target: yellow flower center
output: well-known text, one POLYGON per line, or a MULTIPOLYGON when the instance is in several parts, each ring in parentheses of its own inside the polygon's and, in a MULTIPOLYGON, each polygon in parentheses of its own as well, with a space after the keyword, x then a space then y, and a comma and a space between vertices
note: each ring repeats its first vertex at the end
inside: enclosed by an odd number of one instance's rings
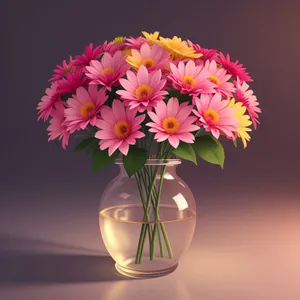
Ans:
POLYGON ((204 117, 207 122, 215 124, 216 123, 219 121, 219 115, 215 110, 208 108, 204 113, 204 117))
POLYGON ((208 78, 209 80, 217 85, 220 85, 221 83, 221 82, 216 76, 212 75, 211 74, 208 78))
POLYGON ((186 88, 193 88, 196 84, 196 80, 191 76, 186 75, 182 77, 182 81, 186 88))
POLYGON ((147 86, 149 85, 143 84, 137 88, 135 92, 136 96, 139 100, 143 100, 141 99, 149 97, 152 95, 152 91, 151 87, 147 86))
POLYGON ((125 56, 130 56, 131 54, 131 49, 127 48, 122 50, 122 55, 125 56))
POLYGON ((178 130, 180 126, 180 123, 176 118, 172 117, 168 117, 164 119, 162 123, 162 128, 166 131, 164 132, 171 133, 176 133, 178 130))
POLYGON ((145 59, 141 61, 141 65, 143 65, 147 68, 148 68, 152 67, 156 65, 155 61, 151 58, 146 58, 148 59, 145 59))
POLYGON ((90 101, 85 104, 81 106, 80 111, 81 116, 85 117, 89 116, 89 113, 95 109, 95 104, 91 101, 90 101))
POLYGON ((113 43, 114 41, 115 45, 120 45, 124 44, 124 43, 126 39, 126 37, 120 36, 115 38, 114 37, 113 43))
POLYGON ((101 71, 101 75, 104 76, 105 75, 114 73, 114 68, 105 68, 101 71))
POLYGON ((67 65, 64 70, 64 76, 69 72, 71 71, 71 66, 69 65, 67 65))
POLYGON ((127 121, 123 120, 119 120, 114 126, 114 128, 113 130, 115 135, 119 138, 127 138, 130 134, 130 129, 131 129, 130 125, 127 121))

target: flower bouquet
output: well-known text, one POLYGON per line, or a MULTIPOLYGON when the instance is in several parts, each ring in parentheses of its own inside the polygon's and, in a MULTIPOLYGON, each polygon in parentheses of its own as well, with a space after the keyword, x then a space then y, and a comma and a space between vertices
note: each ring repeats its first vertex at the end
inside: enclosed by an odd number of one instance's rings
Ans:
POLYGON ((165 243, 169 259, 173 257, 172 247, 163 223, 158 225, 160 218, 160 203, 165 167, 153 169, 147 167, 147 159, 165 160, 176 157, 197 163, 197 156, 208 162, 224 166, 224 150, 220 141, 220 137, 232 140, 236 147, 239 139, 245 148, 250 139, 251 125, 255 130, 259 123, 258 115, 261 111, 256 97, 247 82, 253 81, 242 65, 238 61, 232 62, 230 56, 213 49, 206 49, 188 40, 183 40, 175 35, 172 39, 159 36, 159 32, 149 33, 143 32, 141 37, 118 37, 111 41, 95 47, 91 43, 86 47, 84 53, 68 60, 57 66, 50 80, 51 84, 38 105, 38 120, 49 120, 49 140, 60 139, 65 150, 71 135, 79 133, 84 137, 76 147, 74 152, 84 150, 92 155, 92 166, 95 171, 102 169, 117 160, 121 160, 128 175, 136 181, 136 187, 139 191, 141 206, 143 210, 143 223, 136 249, 135 264, 141 264, 146 234, 149 239, 149 256, 153 261, 155 250, 155 241, 158 235, 160 249, 165 243), (153 223, 147 223, 150 219, 150 208, 153 208, 153 223), (154 181, 158 174, 160 179, 157 185, 154 181))

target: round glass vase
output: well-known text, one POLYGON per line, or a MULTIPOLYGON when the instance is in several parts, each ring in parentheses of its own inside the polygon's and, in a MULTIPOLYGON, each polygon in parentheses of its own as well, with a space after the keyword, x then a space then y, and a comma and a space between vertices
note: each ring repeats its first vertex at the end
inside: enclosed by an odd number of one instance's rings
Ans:
POLYGON ((157 277, 170 273, 176 269, 180 256, 188 249, 194 233, 196 222, 196 205, 194 197, 188 186, 176 173, 176 167, 182 162, 178 159, 149 159, 141 170, 130 178, 127 174, 121 160, 116 161, 120 168, 120 173, 107 187, 102 196, 99 211, 99 223, 101 233, 106 249, 114 260, 117 271, 126 276, 137 278, 157 277))

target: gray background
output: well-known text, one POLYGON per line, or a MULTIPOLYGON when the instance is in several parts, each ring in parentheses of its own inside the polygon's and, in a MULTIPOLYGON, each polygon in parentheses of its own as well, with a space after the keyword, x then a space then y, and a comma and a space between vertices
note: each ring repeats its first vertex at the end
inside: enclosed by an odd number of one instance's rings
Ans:
MULTIPOLYGON (((54 66, 70 55, 80 54, 89 42, 99 44, 120 35, 138 36, 143 29, 149 32, 159 30, 164 37, 176 35, 189 39, 207 48, 216 48, 243 62, 255 81, 251 86, 259 99, 263 113, 260 119, 261 125, 252 135, 253 139, 246 150, 234 148, 231 143, 224 142, 226 157, 224 170, 200 161, 198 167, 186 162, 178 168, 179 175, 187 182, 197 198, 199 222, 198 236, 207 237, 210 242, 224 241, 224 246, 238 242, 230 233, 235 228, 243 228, 243 221, 250 217, 252 221, 250 228, 257 228, 257 232, 261 232, 262 224, 270 226, 270 230, 280 224, 272 241, 277 245, 291 243, 289 249, 299 249, 299 231, 283 230, 288 221, 294 220, 292 228, 299 229, 300 151, 299 51, 300 1, 221 1, 79 1, 14 1, 2 0, 0 12, 1 47, 1 123, 0 238, 2 254, 0 280, 4 299, 26 299, 54 297, 63 297, 64 293, 58 294, 31 290, 27 296, 16 294, 18 285, 38 283, 49 284, 57 281, 70 283, 96 281, 100 280, 106 272, 90 272, 90 267, 99 264, 98 252, 104 250, 98 229, 97 210, 100 196, 104 188, 119 171, 115 165, 101 173, 92 173, 91 168, 91 158, 84 155, 71 153, 74 141, 66 152, 57 141, 47 143, 46 124, 37 121, 36 105, 43 95, 54 66), (43 274, 43 270, 56 263, 61 264, 61 270, 43 274), (36 259, 30 254, 41 248, 45 253, 36 259), (292 232, 296 235, 288 241, 280 240, 292 232), (222 228, 230 228, 225 242, 222 228), (60 255, 52 257, 52 250, 60 255), (13 285, 13 290, 6 285, 13 285)), ((194 283, 197 293, 211 299, 226 299, 235 295, 246 299, 246 294, 228 294, 228 297, 220 298, 194 283)), ((77 295, 77 284, 71 292, 81 299, 87 295, 84 289, 77 295)), ((205 245, 205 237, 192 247, 200 251, 205 245)), ((203 278, 210 284, 222 284, 211 280, 203 273, 203 278)), ((271 241, 266 253, 274 253, 271 241)), ((238 236, 249 242, 241 229, 238 236)), ((238 279, 231 284, 239 291, 238 279)), ((253 233, 251 246, 258 237, 253 233)), ((101 265, 111 267, 111 260, 101 265)), ((207 263, 207 270, 211 270, 212 265, 207 263)), ((196 272, 187 267, 186 272, 196 272)), ((256 254, 262 254, 258 246, 256 254)), ((190 256, 198 251, 190 250, 190 256)), ((293 272, 287 268, 287 276, 293 272)), ((214 274, 222 274, 218 268, 214 274)), ((264 291, 263 286, 256 291, 264 291)), ((288 265, 283 259, 284 268, 288 265)))

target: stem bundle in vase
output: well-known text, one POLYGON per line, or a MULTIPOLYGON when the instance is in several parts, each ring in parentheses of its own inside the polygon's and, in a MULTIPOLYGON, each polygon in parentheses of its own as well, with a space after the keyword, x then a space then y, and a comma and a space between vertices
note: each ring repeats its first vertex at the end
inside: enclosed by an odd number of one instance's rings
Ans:
POLYGON ((160 36, 158 32, 151 33, 144 32, 140 37, 118 37, 95 47, 92 43, 86 47, 84 53, 63 61, 62 65, 58 65, 50 79, 51 84, 38 105, 38 119, 49 120, 50 124, 48 128, 49 141, 56 139, 62 140, 62 145, 65 150, 71 135, 85 136, 75 148, 75 152, 83 150, 92 155, 92 166, 95 171, 102 169, 114 162, 116 158, 123 159, 125 169, 129 177, 135 176, 144 212, 135 263, 141 264, 146 240, 149 240, 150 259, 155 260, 155 250, 158 246, 161 257, 173 257, 172 248, 164 224, 160 218, 160 202, 165 166, 152 168, 146 164, 147 158, 153 158, 154 148, 157 149, 155 159, 167 159, 174 156, 197 163, 197 156, 210 163, 224 166, 224 150, 220 140, 229 138, 236 147, 239 139, 245 148, 250 140, 250 132, 259 125, 258 115, 261 111, 256 97, 247 83, 253 81, 243 66, 237 61, 231 61, 229 54, 224 54, 214 49, 206 49, 195 43, 177 37, 167 38, 160 36), (154 220, 149 216, 152 208, 154 220), (160 179, 158 185, 156 179, 158 175, 160 179))

